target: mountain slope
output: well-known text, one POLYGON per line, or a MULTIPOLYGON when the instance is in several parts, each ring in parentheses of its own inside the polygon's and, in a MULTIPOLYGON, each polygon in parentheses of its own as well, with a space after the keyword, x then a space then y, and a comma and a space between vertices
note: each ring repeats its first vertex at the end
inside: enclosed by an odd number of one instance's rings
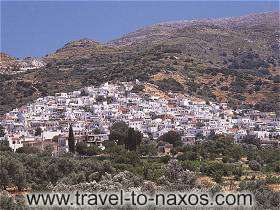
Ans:
POLYGON ((35 69, 43 67, 45 64, 46 63, 42 60, 41 59, 28 57, 23 59, 17 59, 13 57, 1 52, 0 55, 1 55, 0 64, 0 74, 17 74, 17 73, 25 71, 29 69, 35 69))
POLYGON ((159 89, 166 91, 177 91, 202 97, 206 99, 227 102, 234 107, 253 107, 265 111, 278 110, 279 76, 279 13, 269 13, 248 15, 243 17, 213 20, 181 21, 158 24, 144 28, 105 45, 86 39, 71 42, 52 54, 41 58, 48 64, 38 70, 19 74, 14 77, 6 76, 0 80, 1 89, 0 102, 0 111, 4 112, 12 108, 26 103, 38 97, 62 91, 69 91, 89 85, 96 85, 106 81, 132 80, 137 79, 150 82, 157 85, 159 89))
POLYGON ((231 18, 213 19, 192 20, 178 21, 168 22, 156 24, 139 29, 136 31, 128 34, 118 39, 108 42, 113 45, 132 45, 141 43, 142 41, 147 43, 148 42, 163 40, 167 40, 176 36, 176 32, 182 29, 193 29, 210 28, 219 29, 238 30, 251 28, 256 29, 259 27, 261 29, 275 29, 275 27, 279 26, 279 12, 270 12, 268 13, 252 14, 244 16, 231 18))
POLYGON ((17 69, 18 67, 16 58, 13 57, 5 53, 2 53, 1 51, 0 56, 0 72, 6 72, 10 70, 11 69, 17 69))

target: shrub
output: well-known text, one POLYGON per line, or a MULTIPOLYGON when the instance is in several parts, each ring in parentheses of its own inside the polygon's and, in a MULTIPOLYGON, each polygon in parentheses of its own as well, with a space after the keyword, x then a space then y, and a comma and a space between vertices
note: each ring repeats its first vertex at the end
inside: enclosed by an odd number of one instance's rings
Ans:
POLYGON ((184 88, 181 83, 177 82, 176 80, 172 78, 167 78, 169 79, 164 79, 160 81, 157 81, 156 83, 159 87, 161 90, 166 91, 171 91, 176 92, 183 91, 184 89, 184 88))
POLYGON ((257 161, 255 160, 253 160, 249 162, 249 166, 251 170, 258 171, 261 169, 261 164, 257 161))
POLYGON ((158 140, 159 141, 167 142, 171 144, 175 147, 183 145, 182 144, 181 136, 178 132, 174 131, 168 131, 168 132, 159 137, 158 140))

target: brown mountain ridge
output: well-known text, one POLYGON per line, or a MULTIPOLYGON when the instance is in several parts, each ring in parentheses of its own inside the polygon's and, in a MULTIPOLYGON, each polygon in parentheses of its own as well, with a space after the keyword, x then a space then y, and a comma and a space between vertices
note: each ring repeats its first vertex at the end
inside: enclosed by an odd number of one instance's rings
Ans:
POLYGON ((110 42, 105 45, 89 39, 84 39, 71 42, 55 52, 42 58, 46 65, 36 70, 31 70, 14 75, 2 74, 0 80, 0 112, 4 113, 13 108, 27 103, 41 96, 50 95, 56 92, 70 91, 90 85, 97 85, 106 81, 128 81, 136 79, 155 84, 163 91, 176 91, 201 97, 208 100, 227 102, 233 107, 243 107, 248 108, 253 107, 263 111, 277 111, 279 101, 279 12, 253 14, 241 17, 209 20, 177 21, 157 24, 143 28, 110 42))

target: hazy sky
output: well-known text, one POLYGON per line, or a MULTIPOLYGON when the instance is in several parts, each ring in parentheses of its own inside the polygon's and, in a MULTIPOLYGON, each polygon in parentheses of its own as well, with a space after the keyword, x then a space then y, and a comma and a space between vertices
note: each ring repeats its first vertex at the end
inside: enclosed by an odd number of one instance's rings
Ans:
POLYGON ((61 47, 69 41, 84 38, 94 39, 101 42, 105 42, 119 37, 124 34, 134 31, 143 26, 165 21, 189 19, 214 18, 238 16, 250 13, 273 11, 278 10, 279 3, 267 1, 251 1, 247 2, 243 1, 219 1, 211 2, 207 1, 193 2, 189 1, 185 2, 165 1, 143 2, 145 1, 131 2, 118 1, 106 2, 98 2, 86 1, 82 2, 74 1, 36 1, 1 1, 1 51, 17 57, 36 56, 42 56, 52 52, 61 47))

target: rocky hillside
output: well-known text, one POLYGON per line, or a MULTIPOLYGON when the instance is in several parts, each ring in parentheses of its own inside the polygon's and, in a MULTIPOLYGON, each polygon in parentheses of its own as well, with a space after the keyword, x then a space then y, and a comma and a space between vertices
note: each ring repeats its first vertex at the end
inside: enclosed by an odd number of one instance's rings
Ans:
POLYGON ((22 59, 17 59, 8 55, 4 53, 0 53, 1 58, 0 61, 0 74, 15 74, 26 71, 32 69, 37 69, 42 67, 45 66, 46 63, 41 59, 33 58, 29 57, 22 59))
POLYGON ((18 69, 17 61, 16 58, 13 57, 1 52, 0 55, 0 72, 7 72, 11 69, 18 69))
POLYGON ((12 108, 26 103, 35 98, 61 91, 69 91, 89 85, 96 84, 106 81, 132 80, 137 79, 154 84, 162 91, 176 91, 201 97, 205 99, 227 102, 234 107, 254 107, 260 110, 267 111, 277 110, 279 87, 279 13, 273 13, 253 14, 237 18, 168 22, 146 27, 105 45, 86 39, 70 42, 52 54, 42 58, 47 65, 35 71, 31 70, 14 76, 4 75, 0 79, 0 111, 4 112, 12 108))
POLYGON ((160 40, 167 40, 171 38, 177 37, 177 32, 183 29, 201 29, 210 28, 218 30, 220 29, 229 30, 239 30, 243 29, 263 27, 269 29, 274 29, 279 23, 279 12, 269 12, 271 13, 252 14, 244 16, 231 18, 215 19, 190 20, 176 21, 170 22, 160 23, 142 28, 134 32, 128 34, 118 39, 111 41, 110 44, 115 45, 137 45, 142 42, 157 42, 160 40))

